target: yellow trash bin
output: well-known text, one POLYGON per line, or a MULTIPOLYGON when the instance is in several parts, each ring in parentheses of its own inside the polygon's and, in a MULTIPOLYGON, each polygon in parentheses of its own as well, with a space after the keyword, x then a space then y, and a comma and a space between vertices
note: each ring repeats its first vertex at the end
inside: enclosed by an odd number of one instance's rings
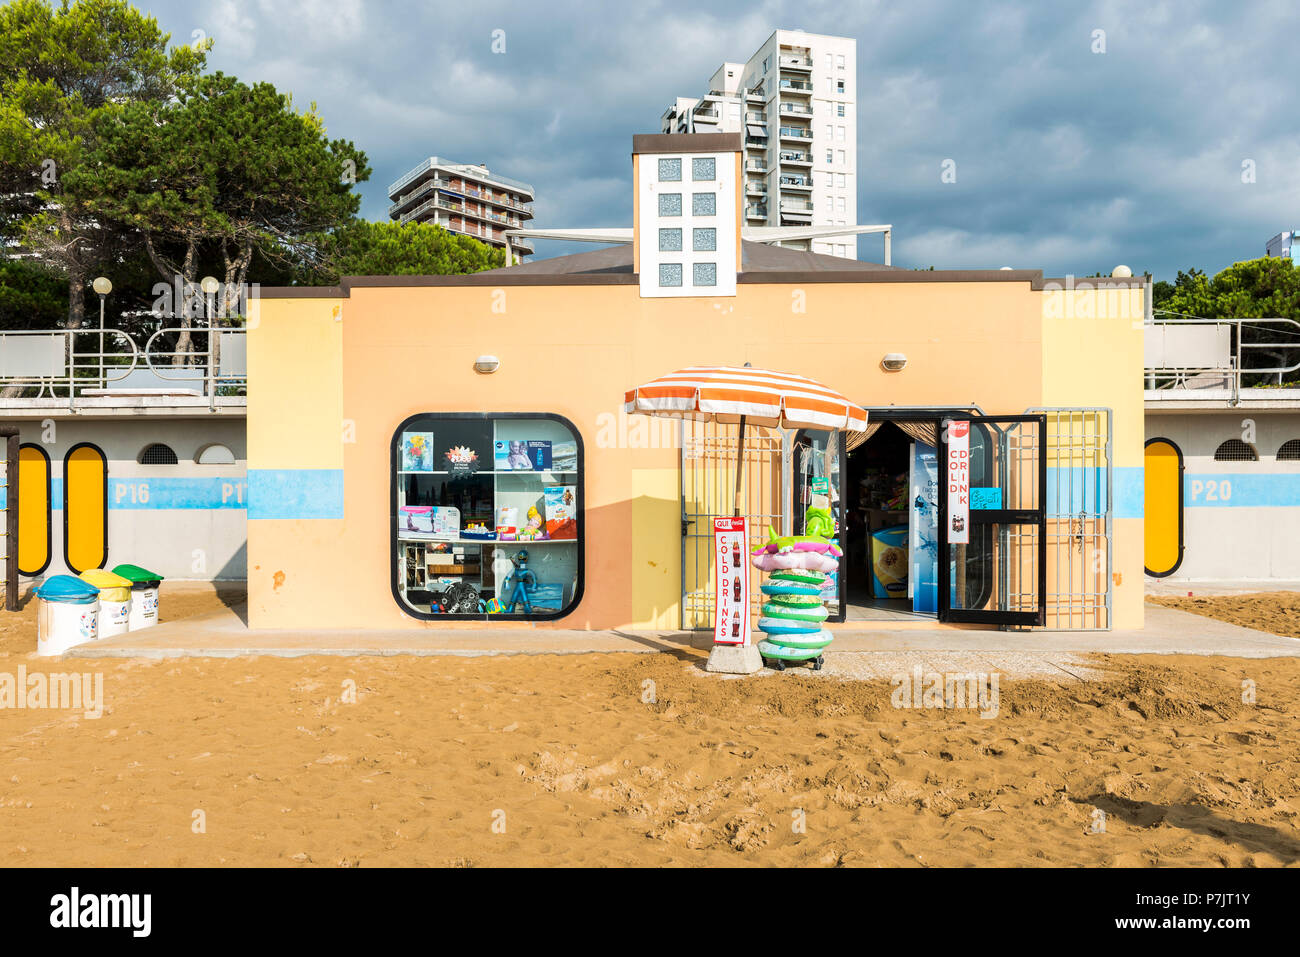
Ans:
POLYGON ((102 639, 125 633, 129 630, 131 602, 131 581, 119 575, 100 569, 93 569, 84 572, 79 576, 82 580, 100 590, 99 601, 98 638, 102 639))

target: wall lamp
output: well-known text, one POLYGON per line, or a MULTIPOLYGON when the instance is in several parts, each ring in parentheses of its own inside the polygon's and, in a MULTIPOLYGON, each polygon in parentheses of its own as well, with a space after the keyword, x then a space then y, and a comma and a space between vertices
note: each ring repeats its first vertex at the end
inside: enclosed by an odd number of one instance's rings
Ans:
POLYGON ((476 372, 483 374, 490 374, 495 372, 499 367, 500 361, 496 356, 488 355, 482 355, 477 358, 474 363, 474 368, 476 372))
POLYGON ((906 355, 901 353, 888 353, 881 359, 881 367, 886 371, 894 372, 902 370, 907 364, 908 360, 906 355))

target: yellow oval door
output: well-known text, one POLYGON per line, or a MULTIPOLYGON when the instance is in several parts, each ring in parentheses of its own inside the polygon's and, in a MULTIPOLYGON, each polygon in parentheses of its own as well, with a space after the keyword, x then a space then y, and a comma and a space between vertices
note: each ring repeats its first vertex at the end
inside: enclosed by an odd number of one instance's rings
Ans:
POLYGON ((107 463, 103 452, 94 445, 83 443, 71 448, 64 459, 64 547, 66 564, 76 575, 88 569, 103 567, 107 559, 107 463))
POLYGON ((1180 566, 1183 554, 1183 507, 1182 456, 1177 446, 1167 439, 1157 438, 1147 441, 1145 451, 1145 558, 1144 563, 1147 574, 1157 577, 1169 576, 1180 566))
POLYGON ((51 556, 51 503, 50 460, 48 455, 40 446, 29 444, 20 445, 18 484, 19 499, 18 534, 18 571, 23 576, 38 576, 47 569, 51 556))

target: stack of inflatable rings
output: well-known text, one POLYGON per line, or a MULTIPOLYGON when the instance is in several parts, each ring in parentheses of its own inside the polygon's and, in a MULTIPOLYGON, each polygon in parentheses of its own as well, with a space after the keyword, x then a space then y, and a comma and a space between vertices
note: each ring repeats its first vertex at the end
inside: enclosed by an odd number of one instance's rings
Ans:
POLYGON ((758 646, 763 658, 784 661, 804 661, 819 658, 833 636, 821 625, 828 616, 820 595, 829 573, 837 567, 836 546, 828 544, 823 551, 809 548, 779 552, 761 551, 754 555, 751 563, 770 572, 768 579, 760 588, 766 598, 757 627, 765 636, 758 646))

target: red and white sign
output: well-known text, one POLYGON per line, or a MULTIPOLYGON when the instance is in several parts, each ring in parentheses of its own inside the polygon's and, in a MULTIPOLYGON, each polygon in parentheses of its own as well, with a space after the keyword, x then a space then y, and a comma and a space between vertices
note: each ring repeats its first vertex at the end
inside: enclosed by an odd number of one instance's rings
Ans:
POLYGON ((748 646, 750 642, 748 539, 745 518, 714 518, 715 613, 715 644, 748 646))
POLYGON ((969 544, 970 492, 969 421, 950 421, 947 430, 947 508, 948 532, 947 539, 950 544, 969 544))

